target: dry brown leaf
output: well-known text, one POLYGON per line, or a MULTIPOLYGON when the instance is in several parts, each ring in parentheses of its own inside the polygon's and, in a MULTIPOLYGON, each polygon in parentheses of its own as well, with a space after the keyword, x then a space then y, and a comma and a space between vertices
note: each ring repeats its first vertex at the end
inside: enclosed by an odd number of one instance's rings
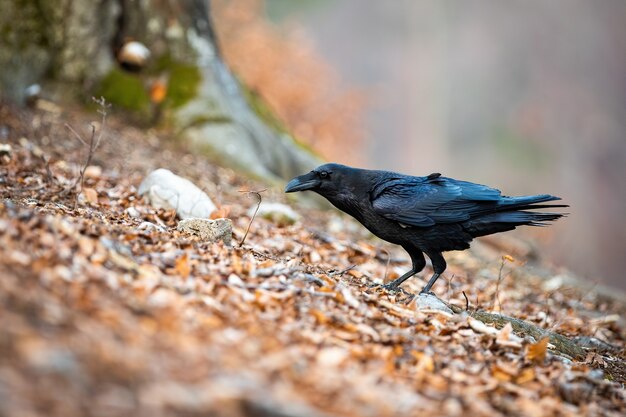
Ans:
POLYGON ((230 215, 231 207, 229 206, 221 206, 221 207, 213 212, 210 217, 212 219, 226 218, 230 215))
POLYGON ((526 358, 536 364, 542 364, 545 360, 547 352, 547 349, 549 341, 549 337, 546 336, 536 343, 532 344, 527 347, 526 358))
POLYGON ((98 202, 98 194, 96 190, 92 188, 88 188, 86 187, 84 188, 83 188, 82 192, 88 202, 92 204, 97 204, 98 202))
POLYGON ((185 253, 183 255, 176 259, 175 265, 175 269, 178 274, 184 278, 186 278, 190 275, 191 271, 191 267, 189 263, 188 255, 189 254, 185 253))
POLYGON ((421 371, 432 372, 435 370, 435 364, 432 356, 428 355, 423 352, 420 352, 413 350, 410 353, 417 361, 416 369, 421 371))
POLYGON ((323 325, 329 322, 330 320, 331 319, 319 310, 315 309, 310 309, 309 312, 315 319, 318 324, 322 324, 323 325))
POLYGON ((501 363, 497 363, 493 364, 491 368, 491 372, 493 377, 500 381, 507 382, 511 381, 515 377, 516 377, 518 373, 518 369, 517 369, 510 365, 501 363))
POLYGON ((474 317, 468 317, 468 323, 469 325, 475 332, 483 334, 494 335, 498 334, 498 330, 494 327, 489 326, 484 323, 483 322, 473 318, 474 317))
POLYGON ((358 279, 362 277, 363 275, 363 273, 359 271, 354 269, 350 269, 348 272, 349 275, 353 277, 358 279))
POLYGON ((532 368, 524 368, 518 375, 515 380, 516 383, 521 385, 522 384, 529 382, 535 379, 535 370, 532 368))

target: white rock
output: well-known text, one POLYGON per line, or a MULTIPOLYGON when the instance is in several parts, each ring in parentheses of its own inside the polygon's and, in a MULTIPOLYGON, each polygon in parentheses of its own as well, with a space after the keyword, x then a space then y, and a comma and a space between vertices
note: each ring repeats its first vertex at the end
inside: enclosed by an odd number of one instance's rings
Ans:
POLYGON ((141 231, 154 232, 164 232, 167 230, 162 226, 151 222, 145 221, 144 221, 136 228, 141 231))
POLYGON ((144 180, 139 187, 138 191, 140 195, 145 195, 151 205, 157 208, 171 209, 175 209, 178 217, 182 219, 193 218, 208 218, 217 208, 206 193, 205 193, 190 181, 174 174, 169 170, 160 168, 150 173, 144 180))
POLYGON ((436 310, 448 313, 453 313, 453 311, 442 301, 437 297, 431 294, 425 294, 421 293, 414 298, 413 302, 416 309, 421 310, 436 310))
MULTIPOLYGON (((280 225, 289 225, 293 224, 300 219, 300 215, 294 211, 291 207, 280 203, 262 202, 258 210, 257 216, 260 217, 265 218, 280 225)), ((257 205, 253 205, 248 211, 247 215, 251 218, 256 209, 257 205)))
POLYGON ((131 206, 124 210, 130 217, 136 218, 140 218, 141 216, 141 214, 135 207, 131 206))
POLYGON ((134 65, 140 67, 144 65, 149 58, 151 54, 149 49, 143 44, 139 42, 135 41, 131 41, 124 44, 118 53, 118 59, 123 63, 134 65))
POLYGON ((198 218, 190 218, 182 220, 178 223, 177 230, 183 232, 193 234, 198 236, 205 241, 213 242, 221 240, 229 247, 232 243, 232 220, 223 218, 214 220, 198 218))
POLYGON ((5 157, 5 156, 9 159, 10 159, 12 152, 12 148, 10 144, 6 143, 2 143, 1 145, 0 143, 0 157, 5 157))

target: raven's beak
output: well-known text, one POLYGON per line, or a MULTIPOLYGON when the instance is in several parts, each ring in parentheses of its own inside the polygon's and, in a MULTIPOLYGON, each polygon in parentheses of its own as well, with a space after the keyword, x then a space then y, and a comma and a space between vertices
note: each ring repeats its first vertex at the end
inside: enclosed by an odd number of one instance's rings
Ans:
POLYGON ((316 187, 320 184, 320 181, 315 173, 311 172, 297 177, 291 180, 286 186, 285 191, 287 193, 310 190, 316 187))

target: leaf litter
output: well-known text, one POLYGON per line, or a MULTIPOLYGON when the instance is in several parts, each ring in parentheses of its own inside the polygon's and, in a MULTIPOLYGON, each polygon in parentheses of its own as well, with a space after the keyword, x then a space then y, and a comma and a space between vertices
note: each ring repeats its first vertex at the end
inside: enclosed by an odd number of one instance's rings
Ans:
MULTIPOLYGON (((440 298, 463 311, 457 314, 416 310, 407 294, 386 292, 376 285, 401 273, 409 266, 398 249, 374 239, 333 213, 309 210, 297 224, 279 226, 264 218, 249 219, 250 200, 237 191, 264 187, 212 164, 153 132, 143 132, 111 116, 107 135, 87 168, 80 166, 81 149, 63 127, 66 122, 78 128, 88 126, 93 116, 71 108, 60 114, 16 109, 4 104, 0 106, 1 122, 8 127, 11 152, 0 164, 0 415, 142 415, 289 416, 513 415, 534 416, 623 415, 625 409, 624 302, 572 287, 558 286, 547 292, 545 279, 522 266, 502 275, 503 259, 513 260, 500 249, 478 242, 479 250, 450 254, 449 284, 434 288, 440 298), (137 196, 137 186, 145 174, 156 167, 170 168, 201 186, 232 221, 239 248, 204 242, 177 231, 174 211, 155 210, 137 196), (589 347, 587 357, 578 361, 555 352, 548 339, 516 334, 510 322, 499 329, 473 317, 474 308, 490 308, 568 337, 582 337, 609 346, 601 351, 589 347), (85 198, 77 203, 62 191, 75 182, 81 171, 85 198)), ((285 201, 279 188, 265 191, 263 200, 285 201)), ((404 289, 416 294, 422 283, 415 277, 404 289)))

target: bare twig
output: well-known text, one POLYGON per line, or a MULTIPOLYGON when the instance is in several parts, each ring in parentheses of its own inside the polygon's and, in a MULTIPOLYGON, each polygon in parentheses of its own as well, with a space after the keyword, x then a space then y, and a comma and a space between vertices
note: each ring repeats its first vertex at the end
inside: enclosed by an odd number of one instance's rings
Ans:
POLYGON ((254 195, 257 199, 257 205, 248 225, 244 235, 238 246, 242 247, 246 239, 252 224, 257 214, 259 209, 262 202, 262 198, 261 193, 267 190, 265 189, 261 190, 255 191, 238 191, 241 193, 246 193, 247 196, 251 196, 254 195))
POLYGON ((44 155, 43 154, 42 159, 44 161, 47 179, 49 183, 57 183, 57 181, 52 172, 50 168, 50 159, 44 155))
POLYGON ((335 272, 329 274, 329 276, 334 276, 336 275, 340 277, 342 276, 349 271, 353 269, 358 265, 354 264, 342 270, 335 272))
POLYGON ((388 271, 390 264, 391 259, 391 255, 389 251, 388 250, 384 248, 380 248, 380 250, 384 252, 387 256, 387 258, 385 266, 385 270, 383 280, 383 282, 386 282, 387 280, 388 271))
POLYGON ((465 292, 466 291, 462 291, 462 293, 466 301, 466 303, 465 310, 468 311, 469 309, 470 303, 468 298, 465 292))
POLYGON ((505 255, 501 257, 501 262, 499 270, 498 279, 496 286, 496 290, 494 295, 493 306, 494 308, 497 300, 499 310, 497 311, 502 311, 502 307, 501 302, 499 298, 499 289, 502 279, 503 279, 502 274, 503 268, 505 264, 506 260, 506 259, 505 255))
POLYGON ((88 146, 87 158, 79 172, 79 176, 67 191, 70 192, 80 185, 79 191, 75 195, 76 199, 75 204, 78 200, 78 196, 82 193, 84 186, 84 175, 93 158, 94 154, 100 143, 105 129, 106 122, 107 110, 110 106, 103 97, 98 98, 100 99, 92 98, 93 101, 100 106, 98 112, 101 116, 101 122, 99 130, 93 123, 91 126, 91 134, 88 144, 82 137, 73 127, 68 124, 64 124, 66 128, 71 131, 74 135, 84 146, 88 146))

